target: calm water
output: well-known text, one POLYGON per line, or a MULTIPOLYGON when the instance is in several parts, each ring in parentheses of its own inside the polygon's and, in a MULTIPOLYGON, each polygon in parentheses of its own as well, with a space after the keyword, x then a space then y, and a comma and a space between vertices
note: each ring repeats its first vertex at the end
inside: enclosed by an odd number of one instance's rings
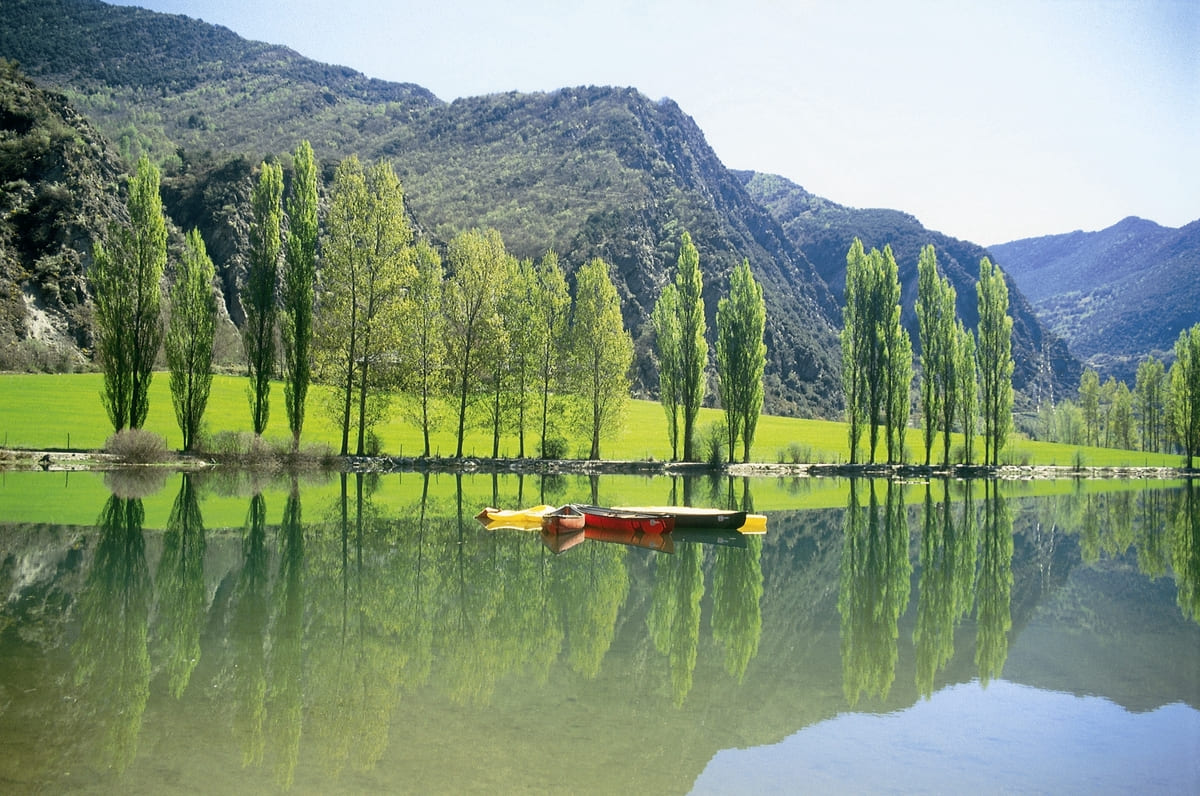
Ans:
POLYGON ((1075 484, 704 481, 391 475, 303 482, 161 476, 147 483, 90 474, 5 474, 0 483, 0 792, 178 792, 977 793, 1198 793, 1200 779, 1200 486, 1075 484), (587 539, 573 546, 547 544, 536 532, 485 530, 471 518, 483 506, 567 502, 749 504, 769 517, 765 536, 725 538, 677 535, 665 551, 587 539))

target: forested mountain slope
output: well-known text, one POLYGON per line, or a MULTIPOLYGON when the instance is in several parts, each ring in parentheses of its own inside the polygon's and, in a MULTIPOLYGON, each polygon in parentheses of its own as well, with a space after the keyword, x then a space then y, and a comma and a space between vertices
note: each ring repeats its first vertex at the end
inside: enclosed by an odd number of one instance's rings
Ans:
POLYGON ((83 362, 79 350, 91 347, 89 292, 85 277, 92 242, 110 222, 124 212, 120 198, 122 162, 103 137, 60 96, 43 91, 18 73, 11 63, 0 62, 0 368, 70 369, 83 362))
MULTIPOLYGON (((738 173, 751 195, 763 204, 781 224, 792 243, 809 258, 834 295, 840 298, 845 288, 846 256, 854 237, 860 238, 867 249, 891 246, 898 265, 902 291, 903 321, 912 336, 915 351, 919 352, 919 338, 914 306, 917 296, 917 260, 922 247, 933 243, 937 254, 939 270, 949 278, 957 293, 957 312, 969 329, 977 327, 978 317, 976 288, 980 261, 989 252, 978 245, 926 229, 914 216, 894 210, 849 208, 814 195, 783 177, 753 172, 738 173)), ((1013 318, 1014 386, 1029 399, 1057 398, 1076 388, 1081 368, 1062 341, 1043 327, 1012 277, 1008 278, 1009 310, 1013 318)))
MULTIPOLYGON (((388 157, 404 181, 409 209, 419 229, 442 243, 459 230, 479 226, 496 226, 515 255, 535 258, 554 247, 570 272, 595 255, 612 262, 628 326, 638 340, 638 389, 652 395, 657 385, 646 327, 648 313, 674 266, 681 231, 690 230, 700 252, 710 325, 731 269, 746 257, 764 284, 768 307, 767 407, 770 411, 831 415, 840 403, 837 370, 837 304, 811 264, 712 151, 694 121, 670 100, 654 102, 632 89, 586 87, 541 94, 503 94, 444 103, 420 87, 371 80, 351 70, 319 64, 283 48, 244 41, 227 30, 190 19, 85 0, 7 0, 0 55, 15 59, 39 82, 63 92, 130 157, 145 150, 164 164, 164 196, 174 221, 226 240, 212 252, 227 290, 237 284, 240 252, 230 233, 245 224, 236 171, 248 172, 260 158, 288 153, 302 137, 310 140, 329 174, 334 163, 353 151, 365 159, 388 157)), ((226 296, 231 316, 237 319, 236 296, 226 296)))
POLYGON ((1200 322, 1200 220, 1174 230, 1146 220, 1130 217, 1100 232, 1077 232, 1015 241, 991 247, 1002 266, 1015 278, 1032 301, 1043 322, 1068 341, 1071 351, 1099 371, 1133 385, 1138 362, 1149 354, 1168 359, 1180 331, 1200 322))

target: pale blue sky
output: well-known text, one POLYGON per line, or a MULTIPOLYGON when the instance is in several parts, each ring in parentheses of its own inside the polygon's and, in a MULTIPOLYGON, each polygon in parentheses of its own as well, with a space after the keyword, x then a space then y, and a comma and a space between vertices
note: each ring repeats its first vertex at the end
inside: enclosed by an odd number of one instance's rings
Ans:
POLYGON ((354 0, 139 0, 133 4, 219 23, 247 38, 290 46, 305 56, 354 68, 374 77, 420 84, 444 99, 513 90, 540 91, 585 84, 633 86, 652 98, 670 97, 695 119, 726 166, 781 174, 826 198, 855 207, 889 207, 911 212, 930 228, 983 244, 1061 232, 1102 229, 1131 214, 1176 227, 1200 217, 1200 2, 1189 0, 951 2, 807 2, 792 0, 610 0, 604 2, 412 0, 391 3, 354 0))

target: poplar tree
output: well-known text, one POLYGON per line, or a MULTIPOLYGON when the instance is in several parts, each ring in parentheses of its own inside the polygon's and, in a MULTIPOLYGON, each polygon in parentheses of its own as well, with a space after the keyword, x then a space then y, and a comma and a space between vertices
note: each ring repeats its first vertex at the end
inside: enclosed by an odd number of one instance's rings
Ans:
POLYGON ((758 419, 763 405, 763 376, 766 360, 766 347, 763 341, 766 313, 762 287, 753 277, 747 259, 730 275, 730 296, 719 300, 716 320, 718 333, 716 352, 719 396, 725 412, 729 455, 732 461, 739 435, 743 443, 743 460, 748 462, 758 419))
POLYGON ((213 350, 217 311, 216 299, 213 290, 215 270, 199 231, 194 229, 187 234, 184 252, 171 293, 171 316, 165 339, 165 346, 173 404, 176 418, 182 434, 182 451, 191 451, 199 434, 211 387, 213 350))
POLYGON ((1126 449, 1133 449, 1134 424, 1133 420, 1132 395, 1126 383, 1122 381, 1116 383, 1114 394, 1110 425, 1113 443, 1117 446, 1126 449))
POLYGON ((354 154, 338 165, 332 185, 326 237, 323 242, 322 299, 319 311, 314 318, 316 353, 324 380, 332 385, 330 396, 330 413, 341 433, 340 454, 348 456, 355 366, 361 356, 358 314, 360 307, 357 294, 362 272, 365 268, 365 247, 368 239, 367 218, 368 207, 366 178, 361 163, 354 154))
POLYGON ((404 213, 402 188, 390 164, 380 161, 365 171, 355 155, 340 163, 335 175, 329 218, 329 233, 324 245, 325 259, 321 311, 315 319, 318 348, 329 380, 334 384, 332 414, 342 432, 341 455, 349 454, 351 429, 356 429, 356 455, 367 454, 367 432, 381 420, 387 407, 390 388, 398 381, 400 368, 407 364, 402 336, 409 307, 407 295, 416 273, 411 247, 412 233, 404 213))
POLYGON ((856 238, 848 253, 842 340, 843 362, 843 385, 849 429, 851 462, 858 462, 858 443, 864 429, 868 432, 868 462, 874 462, 880 423, 884 424, 888 460, 893 462, 902 458, 904 433, 909 415, 912 358, 911 339, 900 324, 900 289, 897 266, 890 247, 865 253, 860 240, 856 238))
POLYGON ((552 396, 562 377, 565 358, 565 337, 568 326, 571 300, 565 276, 555 252, 551 250, 544 255, 536 268, 536 286, 533 304, 536 320, 534 335, 536 343, 537 377, 540 400, 540 430, 539 455, 543 458, 549 458, 547 447, 547 436, 550 431, 551 404, 552 396))
POLYGON ((1161 430, 1163 421, 1166 386, 1165 373, 1163 363, 1153 356, 1148 356, 1138 365, 1134 391, 1134 413, 1138 423, 1142 450, 1158 452, 1162 447, 1161 430))
POLYGON ((499 458, 500 441, 506 415, 513 404, 520 400, 511 388, 515 374, 513 367, 515 360, 521 356, 516 350, 528 341, 516 339, 519 326, 523 326, 523 308, 528 296, 519 294, 514 284, 520 279, 518 261, 510 255, 506 254, 495 262, 493 276, 497 283, 497 321, 490 335, 483 340, 482 352, 486 363, 486 381, 491 393, 486 405, 488 420, 492 430, 492 458, 499 458))
POLYGON ((888 360, 886 410, 887 453, 889 463, 902 463, 904 459, 906 434, 911 413, 911 389, 913 377, 913 352, 911 338, 908 332, 900 323, 899 304, 887 340, 887 356, 888 360))
POLYGON ((422 432, 424 458, 431 455, 431 430, 436 422, 438 397, 445 387, 445 321, 442 311, 442 292, 444 288, 444 271, 441 257, 435 248, 424 239, 417 243, 415 251, 416 277, 412 287, 410 319, 414 353, 413 384, 418 404, 417 419, 422 432))
POLYGON ((367 454, 366 433, 382 419, 387 409, 392 389, 398 382, 404 369, 409 366, 402 333, 411 307, 408 292, 416 274, 412 248, 413 235, 405 213, 402 186, 390 163, 381 160, 368 167, 366 174, 368 206, 366 256, 355 293, 360 306, 356 314, 359 324, 359 356, 357 362, 357 456, 367 454))
POLYGON ((696 419, 704 398, 706 389, 705 370, 708 354, 704 300, 702 294, 702 278, 699 265, 699 256, 689 233, 685 231, 682 235, 675 282, 679 297, 679 316, 680 340, 677 397, 683 412, 683 460, 695 461, 695 433, 696 419))
POLYGON ((510 374, 509 393, 511 397, 513 417, 512 424, 516 431, 518 442, 517 457, 525 458, 525 440, 538 361, 538 338, 539 312, 535 304, 538 288, 538 277, 533 259, 525 259, 516 263, 514 277, 509 283, 504 300, 506 308, 504 316, 508 332, 508 366, 510 374))
POLYGON ((922 249, 918 262, 918 295, 916 306, 921 354, 922 375, 920 391, 926 465, 930 464, 932 447, 940 429, 943 439, 943 464, 948 465, 950 461, 950 437, 958 410, 957 388, 955 366, 958 361, 956 317, 956 293, 948 278, 938 273, 935 248, 928 244, 922 249))
POLYGON ((95 244, 91 277, 94 297, 97 349, 104 371, 103 403, 115 430, 142 428, 148 412, 148 392, 163 334, 161 314, 161 282, 166 262, 166 226, 159 189, 159 171, 144 154, 138 161, 135 175, 130 179, 127 205, 130 223, 110 225, 107 245, 95 244))
POLYGON ((884 392, 882 409, 884 414, 887 458, 890 464, 903 462, 906 431, 911 412, 912 361, 913 357, 911 338, 901 322, 901 289, 898 276, 898 267, 889 244, 882 252, 882 270, 880 284, 883 320, 880 331, 883 348, 883 370, 884 392))
POLYGON ((679 434, 680 393, 678 381, 681 374, 680 354, 679 293, 675 284, 668 284, 663 290, 651 314, 651 322, 654 330, 659 366, 658 370, 660 399, 666 414, 673 461, 679 460, 678 438, 679 434))
POLYGON ((294 174, 287 206, 288 232, 281 288, 283 318, 281 339, 284 359, 285 403, 294 450, 298 450, 305 417, 306 399, 312 373, 311 352, 313 330, 314 290, 316 279, 316 250, 318 234, 317 189, 317 166, 310 143, 305 139, 297 148, 293 156, 294 174))
POLYGON ((1085 445, 1098 445, 1100 434, 1099 423, 1100 419, 1101 387, 1098 373, 1090 368, 1086 368, 1081 375, 1079 390, 1079 403, 1085 430, 1085 445))
POLYGON ((1200 449, 1200 323, 1182 331, 1174 346, 1176 360, 1170 370, 1170 425, 1185 457, 1185 467, 1192 468, 1195 456, 1200 449))
POLYGON ((843 325, 841 336, 842 366, 842 378, 850 457, 850 463, 858 463, 858 449, 864 427, 867 423, 866 400, 867 385, 865 369, 861 364, 861 359, 866 356, 870 345, 868 329, 870 309, 867 303, 869 288, 867 281, 867 260, 861 241, 855 238, 847 254, 847 270, 844 294, 843 325))
POLYGON ((242 300, 246 316, 243 337, 250 381, 249 398, 253 432, 260 435, 265 431, 269 417, 270 380, 275 366, 275 336, 277 316, 276 294, 281 247, 282 195, 283 180, 281 165, 263 162, 251 199, 253 216, 250 228, 250 252, 247 281, 242 293, 242 300))
POLYGON ((608 264, 597 257, 578 270, 575 304, 572 315, 571 332, 576 392, 583 400, 591 440, 589 458, 595 460, 600 459, 600 440, 615 431, 629 397, 630 380, 629 371, 633 361, 633 342, 623 323, 619 297, 610 277, 608 264))
POLYGON ((962 431, 964 436, 963 462, 968 465, 972 463, 978 416, 978 388, 976 346, 974 334, 963 325, 961 320, 956 323, 957 335, 957 360, 955 368, 962 431))
POLYGON ((450 242, 449 256, 452 273, 445 290, 447 361, 453 383, 452 387, 457 413, 457 457, 462 458, 468 408, 479 391, 477 386, 489 376, 489 361, 484 355, 488 343, 502 328, 499 313, 499 298, 503 286, 498 279, 506 254, 499 232, 489 229, 461 233, 450 242))
POLYGON ((1008 313, 1008 291, 1002 271, 985 256, 980 262, 980 274, 977 286, 979 325, 979 336, 977 358, 980 371, 980 397, 984 431, 984 464, 998 465, 1000 454, 1012 426, 1013 389, 1012 385, 1013 363, 1011 351, 1012 318, 1008 313))

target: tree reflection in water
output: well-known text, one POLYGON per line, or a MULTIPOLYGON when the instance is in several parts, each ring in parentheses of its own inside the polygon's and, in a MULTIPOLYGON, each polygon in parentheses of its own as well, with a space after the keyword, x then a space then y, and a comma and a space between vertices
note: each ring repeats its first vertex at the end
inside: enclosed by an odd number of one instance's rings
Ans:
POLYGON ((934 504, 934 483, 926 483, 920 550, 920 569, 916 626, 913 636, 916 658, 916 684, 921 695, 927 697, 933 694, 935 677, 947 665, 954 653, 954 635, 961 621, 969 615, 972 605, 977 543, 972 503, 970 498, 971 482, 966 483, 967 496, 956 506, 951 497, 949 479, 941 479, 941 503, 934 504))
POLYGON ((272 605, 271 642, 268 663, 267 711, 268 733, 273 748, 276 781, 286 789, 292 785, 299 756, 303 703, 303 669, 302 649, 304 606, 304 555, 305 551, 301 502, 298 484, 293 480, 292 488, 287 498, 279 533, 279 574, 275 584, 272 605))
POLYGON ((658 556, 655 560, 655 576, 652 603, 647 622, 655 647, 660 654, 667 656, 673 697, 676 706, 682 705, 692 686, 700 631, 700 605, 704 590, 704 579, 701 567, 702 549, 699 544, 681 545, 676 555, 658 556))
POLYGON ((348 489, 349 476, 343 472, 334 521, 320 526, 306 565, 312 580, 313 599, 309 661, 312 734, 325 769, 336 776, 348 765, 353 771, 367 770, 374 766, 387 746, 389 718, 400 697, 400 674, 407 661, 405 651, 393 642, 406 608, 395 600, 400 583, 392 581, 390 569, 376 564, 376 553, 391 544, 382 519, 372 503, 362 473, 355 474, 353 499, 348 489))
POLYGON ((144 509, 141 499, 111 496, 106 503, 97 522, 99 537, 92 566, 79 598, 80 634, 73 648, 75 664, 74 682, 81 688, 80 700, 88 721, 95 724, 100 738, 101 764, 122 773, 135 758, 142 719, 149 693, 150 667, 147 640, 151 587, 143 534, 144 509))
POLYGON ((169 690, 176 699, 180 698, 186 689, 201 655, 200 632, 206 618, 207 600, 204 587, 204 558, 206 550, 205 529, 193 480, 191 474, 183 474, 179 491, 174 501, 163 538, 163 551, 157 571, 156 586, 158 594, 157 645, 167 673, 169 690))
POLYGON ((265 646, 266 641, 268 568, 269 561, 265 535, 266 511, 265 498, 257 492, 251 499, 242 541, 242 563, 234 589, 234 601, 230 640, 232 651, 232 673, 234 693, 233 732, 242 748, 242 766, 261 763, 264 749, 264 722, 266 705, 265 646))
POLYGON ((1172 566, 1177 582, 1177 601, 1184 615, 1200 623, 1200 500, 1194 479, 1189 479, 1183 492, 1178 501, 1170 526, 1172 557, 1172 566))
POLYGON ((754 535, 746 538, 746 548, 720 546, 716 547, 713 576, 712 629, 714 639, 723 645, 726 671, 740 683, 743 679, 750 661, 757 655, 762 629, 762 616, 761 601, 763 595, 762 550, 762 536, 754 535))
POLYGON ((841 648, 844 696, 850 705, 856 705, 862 695, 886 699, 894 679, 898 652, 898 620, 908 603, 912 565, 908 556, 909 534, 902 485, 890 480, 887 485, 886 502, 881 515, 874 481, 870 481, 868 505, 865 509, 859 503, 857 479, 852 479, 845 518, 838 606, 841 619, 841 648))
MULTIPOLYGON (((235 753, 286 789, 315 775, 378 769, 387 751, 425 742, 428 708, 478 717, 482 708, 509 709, 508 701, 557 699, 536 689, 546 685, 597 698, 595 717, 626 722, 633 713, 653 713, 655 725, 684 720, 752 693, 770 693, 801 644, 780 634, 794 617, 801 628, 839 624, 840 650, 811 635, 828 667, 805 674, 827 679, 835 704, 929 696, 943 679, 971 678, 971 642, 981 683, 1001 677, 1013 639, 1013 593, 1028 594, 1024 584, 1061 585, 1065 570, 1045 577, 1076 545, 1099 556, 1120 555, 1136 544, 1138 566, 1149 575, 1174 577, 1180 609, 1191 622, 1200 615, 1200 502, 1194 487, 1143 491, 1134 497, 1078 492, 1029 502, 1011 498, 996 484, 931 483, 912 510, 920 578, 913 579, 908 512, 901 483, 853 481, 845 513, 823 512, 832 524, 783 521, 769 537, 746 537, 746 548, 708 546, 680 539, 673 557, 592 541, 552 557, 532 533, 479 531, 459 480, 430 499, 430 475, 405 488, 403 501, 390 504, 372 493, 379 480, 349 474, 304 516, 298 487, 279 495, 283 511, 276 533, 264 495, 250 497, 237 565, 207 574, 216 597, 208 604, 204 569, 222 563, 224 532, 204 529, 196 482, 184 476, 168 519, 157 570, 153 652, 165 686, 152 697, 198 712, 185 726, 204 725, 203 707, 218 704, 219 743, 234 728, 235 753), (793 596, 794 616, 764 615, 764 594, 793 596), (900 658, 913 654, 916 688, 894 682, 900 658), (899 622, 913 622, 911 649, 899 643, 899 622), (913 582, 917 590, 914 614, 903 618, 913 582), (818 571, 833 582, 794 584, 818 571), (1020 552, 1019 589, 1014 588, 1014 546, 1020 552), (656 673, 631 685, 626 673, 656 673), (711 642, 701 637, 708 605, 711 642)), ((72 648, 87 742, 114 771, 130 769, 151 688, 147 636, 152 600, 141 500, 112 497, 99 517, 94 553, 78 598, 79 635, 72 648)), ((738 489, 728 480, 717 490, 733 507, 738 489)), ((742 508, 752 509, 748 481, 743 483, 742 508)))
POLYGON ((1008 634, 1012 627, 1011 612, 1013 541, 1013 519, 1006 500, 1001 494, 999 481, 987 480, 985 484, 984 519, 980 536, 980 559, 977 592, 977 639, 975 660, 981 682, 984 686, 1001 675, 1008 652, 1008 634))

